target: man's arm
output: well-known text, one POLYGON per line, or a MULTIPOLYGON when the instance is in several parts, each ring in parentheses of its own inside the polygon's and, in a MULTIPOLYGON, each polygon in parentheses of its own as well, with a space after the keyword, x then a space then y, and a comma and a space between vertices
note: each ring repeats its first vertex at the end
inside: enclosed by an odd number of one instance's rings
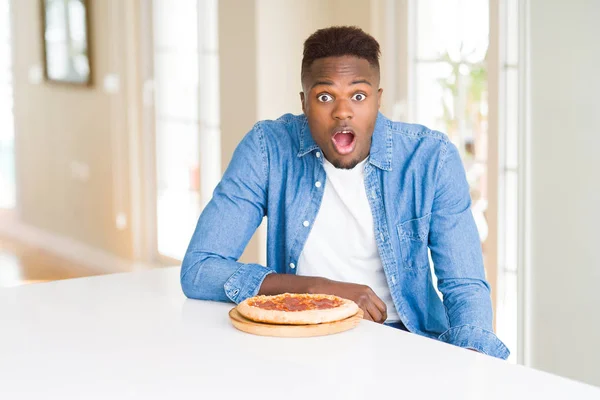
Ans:
POLYGON ((214 192, 213 197, 202 212, 184 258, 181 270, 181 285, 186 296, 195 299, 238 302, 256 294, 265 276, 274 271, 258 264, 246 264, 237 262, 244 249, 266 213, 267 191, 267 158, 265 150, 265 141, 261 128, 258 123, 242 140, 234 152, 232 159, 220 182, 214 192))
POLYGON ((436 190, 430 226, 429 244, 440 291, 443 295, 443 300, 449 320, 450 328, 440 336, 440 340, 462 347, 473 349, 500 358, 508 358, 509 350, 492 332, 492 310, 489 284, 486 281, 478 232, 470 209, 471 203, 468 186, 463 166, 456 148, 452 143, 448 142, 442 154, 436 180, 436 190))
POLYGON ((375 293, 371 288, 365 285, 335 281, 320 277, 301 276, 280 274, 271 274, 265 278, 260 290, 259 294, 264 295, 273 295, 283 293, 300 293, 329 294, 352 300, 364 311, 364 319, 370 320, 375 322, 382 323, 387 319, 387 306, 375 293))
POLYGON ((202 213, 184 258, 181 271, 181 285, 186 296, 195 299, 240 302, 257 294, 304 293, 334 294, 355 301, 365 312, 365 318, 383 323, 387 317, 385 304, 368 286, 332 281, 324 278, 277 274, 273 270, 257 264, 246 264, 237 262, 245 247, 266 213, 268 178, 268 162, 265 139, 258 123, 244 138, 236 149, 229 165, 211 200, 202 213))

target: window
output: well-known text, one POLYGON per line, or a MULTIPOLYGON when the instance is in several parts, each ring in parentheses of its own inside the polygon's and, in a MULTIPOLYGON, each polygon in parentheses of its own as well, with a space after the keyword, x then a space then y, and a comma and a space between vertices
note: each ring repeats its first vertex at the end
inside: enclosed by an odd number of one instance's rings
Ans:
POLYGON ((217 28, 217 0, 184 0, 175 2, 164 0, 153 0, 155 113, 157 238, 158 254, 176 259, 182 259, 202 208, 208 201, 220 177, 220 145, 217 28))
POLYGON ((446 133, 457 147, 465 165, 467 176, 471 189, 472 209, 483 245, 489 233, 485 215, 487 208, 487 170, 488 98, 486 57, 489 41, 488 2, 479 0, 418 0, 414 5, 415 32, 412 38, 415 54, 413 70, 415 76, 412 101, 413 107, 412 121, 446 133))
POLYGON ((12 66, 11 47, 11 35, 10 0, 0 0, 0 209, 7 209, 14 208, 16 203, 15 167, 14 158, 14 130, 13 107, 12 66))
POLYGON ((499 155, 498 176, 499 197, 498 202, 498 301, 496 313, 497 323, 497 332, 511 350, 510 361, 515 362, 523 356, 519 346, 518 333, 521 325, 518 306, 520 300, 519 289, 519 272, 522 268, 521 256, 524 237, 522 233, 523 219, 520 211, 523 207, 523 179, 522 166, 520 161, 523 148, 525 104, 523 100, 523 81, 524 71, 520 53, 522 48, 523 24, 523 4, 518 0, 503 0, 498 2, 499 44, 498 58, 499 80, 498 109, 499 113, 498 138, 499 155))
POLYGON ((408 120, 444 132, 458 148, 465 167, 471 191, 473 213, 479 233, 486 262, 487 277, 492 287, 496 318, 496 332, 511 350, 510 362, 517 361, 518 295, 519 243, 521 243, 519 211, 521 179, 519 160, 519 145, 522 129, 521 75, 519 61, 519 0, 420 0, 408 2, 409 19, 408 68, 400 68, 400 75, 408 70, 411 78, 408 82, 408 120), (490 110, 498 115, 498 126, 490 126, 490 110), (490 76, 490 61, 499 63, 497 74, 490 76), (490 54, 492 41, 499 44, 498 54, 490 54), (490 31, 490 16, 498 26, 498 30, 490 31))

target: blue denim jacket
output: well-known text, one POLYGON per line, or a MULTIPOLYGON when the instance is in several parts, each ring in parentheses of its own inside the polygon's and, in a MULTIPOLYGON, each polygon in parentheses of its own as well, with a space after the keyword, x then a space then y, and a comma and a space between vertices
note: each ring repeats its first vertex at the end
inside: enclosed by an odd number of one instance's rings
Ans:
MULTIPOLYGON (((507 358, 510 352, 492 331, 492 311, 489 286, 485 279, 479 238, 470 207, 469 188, 457 149, 443 134, 418 125, 393 122, 379 113, 372 139, 369 160, 365 167, 365 187, 373 216, 376 241, 393 300, 400 317, 408 331, 501 358, 507 358), (442 301, 434 288, 428 255, 430 249, 442 301)), ((277 120, 258 122, 240 143, 210 202, 202 212, 182 264, 181 283, 184 292, 189 298, 238 302, 257 294, 266 275, 272 273, 293 273, 320 206, 326 180, 321 151, 311 136, 306 117, 287 114, 277 120), (237 261, 264 216, 267 216, 267 265, 244 264, 237 261)))

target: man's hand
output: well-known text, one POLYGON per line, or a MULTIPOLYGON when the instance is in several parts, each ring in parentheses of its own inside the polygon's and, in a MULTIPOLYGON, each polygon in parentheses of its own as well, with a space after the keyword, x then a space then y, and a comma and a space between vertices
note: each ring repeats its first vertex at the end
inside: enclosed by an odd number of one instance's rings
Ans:
POLYGON ((318 281, 316 286, 310 290, 315 293, 331 294, 354 301, 364 312, 364 319, 370 320, 375 322, 382 323, 387 319, 387 309, 386 305, 374 292, 369 286, 357 284, 341 282, 331 280, 322 278, 318 281))
POLYGON ((334 281, 325 278, 298 276, 286 274, 269 274, 264 280, 259 292, 262 295, 273 295, 287 292, 292 293, 300 293, 327 294, 334 295, 354 301, 364 312, 364 319, 370 320, 375 322, 382 323, 387 319, 387 309, 386 305, 373 291, 370 287, 364 285, 334 281))

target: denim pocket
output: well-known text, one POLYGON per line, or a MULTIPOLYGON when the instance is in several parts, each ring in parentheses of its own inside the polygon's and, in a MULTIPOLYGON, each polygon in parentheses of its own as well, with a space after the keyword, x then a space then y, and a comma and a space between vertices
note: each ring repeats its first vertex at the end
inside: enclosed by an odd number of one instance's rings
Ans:
POLYGON ((429 214, 420 218, 407 221, 397 226, 399 238, 402 261, 404 268, 411 269, 425 269, 429 268, 428 249, 428 238, 431 215, 429 214))

